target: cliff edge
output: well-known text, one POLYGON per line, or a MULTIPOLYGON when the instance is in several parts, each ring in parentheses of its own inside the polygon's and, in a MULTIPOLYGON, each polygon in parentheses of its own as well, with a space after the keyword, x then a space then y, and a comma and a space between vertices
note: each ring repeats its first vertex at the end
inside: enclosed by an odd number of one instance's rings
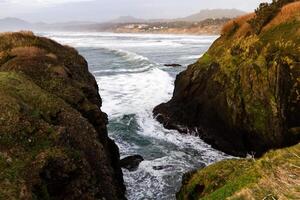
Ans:
POLYGON ((125 188, 123 184, 122 172, 119 166, 119 149, 108 136, 106 127, 107 121, 107 115, 101 111, 101 99, 98 93, 98 86, 93 76, 89 73, 87 63, 83 57, 73 48, 61 45, 51 40, 42 37, 38 37, 29 32, 0 34, 0 199, 125 199, 125 188))
POLYGON ((203 169, 188 173, 184 176, 181 189, 176 196, 178 200, 196 200, 200 199, 205 200, 221 200, 225 199, 232 200, 253 200, 260 199, 271 200, 275 199, 294 200, 299 199, 300 191, 299 192, 300 178, 300 144, 296 145, 296 146, 268 152, 261 158, 257 160, 253 159, 245 159, 225 160, 207 167, 203 169))
POLYGON ((242 16, 229 22, 224 27, 221 37, 215 41, 208 51, 195 63, 189 66, 188 69, 178 75, 175 82, 175 90, 171 100, 158 106, 154 110, 154 115, 166 128, 178 130, 183 133, 192 132, 198 134, 202 139, 216 148, 233 155, 244 156, 248 153, 260 156, 269 149, 278 148, 295 144, 299 141, 300 137, 300 42, 300 2, 280 0, 269 4, 262 4, 254 13, 242 16))

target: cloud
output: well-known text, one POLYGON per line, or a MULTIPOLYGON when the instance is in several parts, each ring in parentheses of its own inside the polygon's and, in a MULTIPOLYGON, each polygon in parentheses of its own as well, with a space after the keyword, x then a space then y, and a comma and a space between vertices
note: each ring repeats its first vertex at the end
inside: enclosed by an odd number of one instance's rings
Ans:
POLYGON ((129 15, 140 18, 172 18, 183 17, 198 12, 202 9, 225 8, 235 8, 247 11, 253 11, 261 2, 272 1, 270 0, 189 0, 109 0, 0 0, 1 7, 0 18, 7 17, 17 17, 31 21, 44 21, 51 22, 76 20, 85 21, 103 21, 110 20, 119 16, 129 15))
POLYGON ((0 3, 5 3, 16 4, 37 5, 35 4, 42 5, 50 5, 61 4, 73 2, 78 2, 93 1, 91 0, 0 0, 0 3))

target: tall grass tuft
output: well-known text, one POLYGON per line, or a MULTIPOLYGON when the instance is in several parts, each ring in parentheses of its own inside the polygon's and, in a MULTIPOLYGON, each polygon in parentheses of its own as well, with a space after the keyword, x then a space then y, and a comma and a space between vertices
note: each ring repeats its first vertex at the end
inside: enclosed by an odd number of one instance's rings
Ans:
POLYGON ((228 34, 230 32, 234 30, 238 30, 238 29, 242 28, 245 33, 247 27, 248 30, 248 27, 251 28, 249 24, 247 22, 251 19, 255 17, 255 13, 250 13, 236 18, 232 20, 231 20, 224 25, 221 32, 222 35, 228 34))

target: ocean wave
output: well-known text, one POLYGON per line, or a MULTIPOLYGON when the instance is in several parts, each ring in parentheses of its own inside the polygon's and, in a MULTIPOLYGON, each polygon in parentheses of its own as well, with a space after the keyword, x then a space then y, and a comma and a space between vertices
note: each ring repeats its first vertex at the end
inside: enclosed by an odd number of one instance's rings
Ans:
POLYGON ((103 98, 103 110, 108 113, 109 117, 119 117, 127 114, 138 113, 145 110, 153 107, 161 102, 161 99, 165 99, 169 98, 173 89, 173 79, 168 73, 161 70, 155 67, 143 73, 123 74, 118 74, 107 76, 96 77, 96 79, 99 84, 100 88, 100 92, 103 98))
POLYGON ((133 52, 128 51, 120 49, 106 49, 118 56, 120 56, 126 60, 129 61, 145 61, 149 62, 149 59, 146 57, 133 52))
POLYGON ((107 33, 78 33, 56 32, 52 33, 41 33, 38 35, 49 37, 61 43, 67 44, 76 47, 105 47, 109 48, 110 47, 116 48, 149 47, 157 47, 162 46, 175 47, 179 47, 184 45, 180 42, 189 41, 193 41, 199 44, 202 42, 199 41, 200 37, 196 36, 189 36, 167 35, 145 34, 129 34, 107 33))
POLYGON ((113 69, 101 70, 97 70, 91 71, 96 74, 107 73, 113 74, 122 73, 139 73, 148 71, 155 66, 153 64, 149 64, 151 65, 148 65, 144 67, 137 68, 131 69, 125 68, 113 69))
MULTIPOLYGON (((199 38, 200 37, 195 35, 181 34, 161 34, 141 33, 121 33, 101 32, 62 32, 57 31, 53 32, 39 33, 39 35, 44 35, 50 37, 60 36, 71 37, 69 36, 78 37, 130 37, 147 39, 150 38, 159 38, 166 39, 170 38, 187 39, 199 38)), ((217 35, 212 35, 214 36, 208 35, 201 35, 201 38, 215 38, 219 36, 217 35)))

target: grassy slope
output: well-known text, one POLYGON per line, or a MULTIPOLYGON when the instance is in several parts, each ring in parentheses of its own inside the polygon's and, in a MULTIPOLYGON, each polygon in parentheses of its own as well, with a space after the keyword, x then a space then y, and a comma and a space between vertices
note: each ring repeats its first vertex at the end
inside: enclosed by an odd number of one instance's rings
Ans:
POLYGON ((247 159, 226 160, 210 166, 196 172, 190 176, 186 182, 183 182, 183 186, 177 196, 178 199, 204 199, 211 200, 232 199, 236 200, 241 199, 265 199, 272 199, 272 197, 276 199, 297 199, 300 195, 300 144, 292 147, 266 153, 263 157, 257 160, 247 159))

